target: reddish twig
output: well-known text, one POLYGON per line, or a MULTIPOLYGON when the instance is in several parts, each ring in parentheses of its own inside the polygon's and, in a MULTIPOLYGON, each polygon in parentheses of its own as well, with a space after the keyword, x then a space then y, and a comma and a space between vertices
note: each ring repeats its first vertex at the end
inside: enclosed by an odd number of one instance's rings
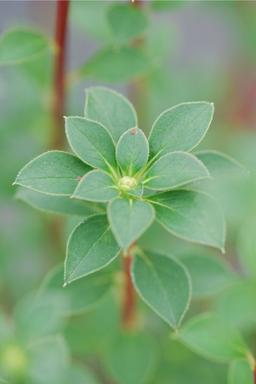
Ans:
POLYGON ((51 148, 58 148, 63 147, 64 143, 64 130, 62 129, 64 109, 65 107, 65 65, 66 47, 67 25, 69 5, 69 0, 57 0, 56 7, 57 5, 56 14, 56 26, 55 37, 56 53, 54 65, 53 84, 53 88, 52 115, 54 127, 51 148))
POLYGON ((255 365, 253 373, 254 383, 255 384, 256 384, 256 365, 255 365))
POLYGON ((133 327, 135 322, 136 310, 136 296, 131 277, 131 270, 133 258, 131 251, 132 245, 124 256, 123 261, 124 283, 123 305, 122 318, 122 323, 124 328, 129 329, 133 327))

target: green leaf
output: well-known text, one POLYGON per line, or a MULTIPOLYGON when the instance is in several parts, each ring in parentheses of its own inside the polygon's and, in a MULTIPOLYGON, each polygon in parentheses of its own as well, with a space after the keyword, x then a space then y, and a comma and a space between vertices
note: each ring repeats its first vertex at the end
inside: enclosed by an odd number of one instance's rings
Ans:
POLYGON ((221 249, 224 253, 225 233, 225 223, 223 215, 219 207, 213 198, 202 192, 186 190, 181 190, 163 193, 150 197, 151 202, 154 203, 156 212, 156 218, 163 227, 174 235, 183 239, 197 243, 212 246, 221 249))
POLYGON ((106 202, 118 196, 119 192, 112 179, 110 175, 98 170, 93 170, 87 174, 82 178, 72 196, 72 198, 90 201, 99 202, 106 202))
POLYGON ((87 219, 76 227, 70 235, 67 246, 67 253, 65 263, 65 272, 64 276, 65 284, 69 284, 73 281, 97 271, 105 267, 113 261, 118 256, 120 249, 113 236, 108 223, 107 218, 103 215, 96 215, 87 219))
POLYGON ((192 155, 188 153, 182 152, 173 152, 165 155, 158 160, 152 165, 148 171, 145 176, 146 180, 144 182, 147 188, 161 191, 162 190, 168 190, 178 188, 195 181, 210 177, 207 169, 202 162, 192 155))
POLYGON ((91 87, 86 90, 85 117, 97 121, 105 126, 109 131, 116 143, 123 133, 129 129, 137 126, 137 117, 136 112, 129 100, 119 93, 110 89, 102 87, 91 87))
POLYGON ((62 265, 54 268, 46 277, 40 289, 40 294, 51 293, 51 292, 55 293, 62 294, 67 302, 67 308, 66 315, 75 314, 90 309, 98 303, 105 295, 109 290, 111 286, 113 277, 110 272, 100 271, 94 274, 90 275, 83 279, 78 280, 67 286, 63 290, 63 283, 64 269, 62 265))
POLYGON ((123 199, 121 198, 117 198, 109 203, 108 208, 108 218, 113 232, 121 248, 126 249, 136 240, 140 237, 145 230, 150 226, 153 221, 155 217, 154 210, 151 204, 143 201, 123 199))
POLYGON ((29 368, 29 374, 26 383, 31 384, 64 384, 66 377, 66 372, 69 362, 69 354, 67 346, 64 340, 61 336, 54 336, 56 337, 47 338, 40 341, 29 346, 28 351, 30 357, 29 368))
POLYGON ((110 135, 103 125, 97 122, 80 117, 66 117, 65 119, 66 135, 70 146, 76 155, 82 160, 93 167, 105 170, 109 170, 109 168, 115 166, 115 149, 113 141, 110 135))
POLYGON ((131 176, 141 169, 147 164, 149 152, 149 148, 147 139, 143 131, 136 127, 128 130, 121 136, 117 144, 116 151, 116 158, 119 165, 123 171, 125 175, 131 176))
POLYGON ((191 277, 192 283, 192 289, 193 297, 202 298, 214 295, 225 289, 227 287, 231 285, 238 278, 235 274, 230 268, 226 262, 218 257, 208 254, 203 254, 193 253, 189 252, 189 253, 182 256, 181 260, 187 269, 191 277))
POLYGON ((14 316, 16 324, 16 330, 19 337, 27 342, 31 342, 53 334, 59 332, 64 324, 64 314, 67 308, 67 302, 65 297, 57 293, 46 293, 43 295, 37 295, 29 294, 16 306, 14 316))
POLYGON ((24 166, 18 174, 14 183, 33 190, 51 195, 58 195, 67 196, 72 194, 78 183, 80 177, 81 177, 91 169, 74 156, 68 153, 60 151, 50 151, 40 155, 24 166))
POLYGON ((146 15, 142 9, 133 6, 133 4, 113 4, 108 11, 108 21, 113 35, 113 39, 120 43, 122 43, 132 39, 142 34, 145 30, 148 24, 148 21, 146 15))
POLYGON ((185 2, 185 0, 153 0, 150 4, 153 10, 158 11, 164 11, 170 9, 172 9, 171 10, 184 4, 185 2))
POLYGON ((25 61, 32 59, 37 55, 45 51, 48 47, 49 43, 45 37, 41 33, 32 30, 24 29, 17 28, 6 32, 1 36, 0 43, 0 65, 18 64, 25 61))
POLYGON ((146 302, 151 308, 154 311, 172 327, 175 329, 179 326, 189 306, 191 295, 191 286, 189 276, 182 264, 167 256, 153 253, 137 253, 133 265, 132 276, 135 287, 142 300, 146 302))
POLYGON ((191 102, 189 103, 183 103, 175 106, 163 112, 156 120, 153 125, 149 138, 150 152, 152 157, 160 153, 163 155, 167 153, 179 150, 184 151, 189 151, 199 144, 199 143, 204 137, 210 125, 213 116, 214 108, 212 103, 204 102, 191 102))
POLYGON ((254 380, 253 375, 253 371, 249 364, 249 362, 245 359, 237 359, 232 362, 229 369, 228 378, 228 384, 253 384, 254 380))
POLYGON ((84 202, 78 201, 66 196, 56 196, 48 195, 38 192, 24 188, 19 188, 17 193, 15 197, 20 200, 31 206, 44 212, 55 213, 69 215, 73 215, 87 217, 98 211, 100 211, 100 207, 94 205, 90 206, 84 202))
POLYGON ((232 327, 213 314, 205 313, 196 316, 188 321, 180 330, 178 336, 179 340, 181 341, 195 352, 207 358, 225 362, 237 358, 241 358, 246 356, 248 352, 247 348, 243 340, 237 330, 232 328, 232 327))
POLYGON ((152 65, 145 53, 138 47, 127 47, 125 46, 117 49, 111 48, 103 49, 95 54, 80 70, 80 75, 106 82, 121 83, 131 81, 131 80, 146 74, 150 71, 152 65))
POLYGON ((150 337, 143 334, 129 332, 119 335, 113 343, 107 352, 106 361, 107 368, 117 383, 122 384, 141 384, 148 383, 151 377, 156 365, 157 354, 156 353, 156 345, 150 337))
POLYGON ((69 383, 80 384, 97 384, 99 383, 91 372, 81 366, 81 367, 77 365, 73 365, 69 370, 66 377, 65 384, 71 384, 69 383))
MULTIPOLYGON (((243 219, 243 224, 239 231, 237 242, 238 254, 240 263, 244 270, 247 275, 256 275, 256 238, 255 234, 256 222, 256 218, 253 210, 251 215, 247 219, 243 219)), ((253 187, 251 192, 253 193, 253 187)), ((242 198, 241 194, 239 197, 242 198)))

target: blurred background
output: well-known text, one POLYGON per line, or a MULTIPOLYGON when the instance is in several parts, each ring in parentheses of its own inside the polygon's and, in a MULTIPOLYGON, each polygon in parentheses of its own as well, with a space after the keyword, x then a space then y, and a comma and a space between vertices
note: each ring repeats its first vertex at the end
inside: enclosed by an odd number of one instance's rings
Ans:
MULTIPOLYGON (((212 101, 215 105, 215 116, 209 132, 201 147, 223 151, 238 160, 251 173, 235 175, 228 169, 218 178, 214 190, 222 204, 227 216, 227 254, 221 257, 229 271, 244 278, 236 294, 225 289, 230 286, 230 276, 221 270, 199 282, 198 292, 209 293, 210 299, 204 297, 194 303, 188 316, 202 309, 216 308, 243 331, 253 349, 256 343, 256 286, 254 276, 256 272, 256 167, 256 1, 146 1, 141 3, 148 20, 145 32, 132 44, 143 50, 144 59, 109 58, 104 51, 106 47, 116 46, 107 19, 108 8, 113 5, 114 1, 71 1, 68 23, 66 68, 68 79, 65 114, 82 115, 84 106, 84 89, 91 84, 107 85, 120 91, 130 98, 138 110, 140 126, 147 132, 160 112, 180 102, 203 100, 212 101), (230 295, 235 295, 235 299, 230 301, 230 295)), ((32 60, 16 65, 0 66, 0 149, 1 159, 0 208, 0 297, 1 307, 9 316, 21 298, 39 288, 46 274, 64 259, 66 235, 75 221, 64 219, 54 219, 49 215, 34 210, 15 198, 15 189, 12 184, 18 171, 27 161, 53 146, 54 130, 51 113, 51 100, 53 61, 54 53, 51 47, 32 60)), ((164 340, 160 352, 164 354, 162 376, 147 382, 160 384, 205 382, 222 384, 226 382, 226 367, 202 360, 184 347, 173 342, 169 347, 164 340), (186 360, 187 371, 182 369, 186 360)), ((55 1, 0 1, 0 33, 14 27, 30 27, 42 32, 51 42, 54 38, 56 9, 55 1)), ((85 318, 74 318, 65 329, 66 338, 74 356, 83 362, 88 356, 88 348, 94 350, 101 340, 110 334, 115 322, 109 319, 108 329, 98 329, 92 314, 85 318), (80 345, 78 340, 84 335, 86 342, 80 345), (89 333, 94 333, 96 340, 90 340, 89 333)), ((215 253, 204 248, 194 247, 168 237, 157 227, 152 227, 143 237, 142 242, 152 249, 160 238, 163 250, 185 258, 192 254, 215 257, 215 253)), ((150 327, 154 329, 157 319, 144 308, 150 327)), ((102 371, 90 357, 89 366, 97 373, 102 371)), ((108 297, 97 309, 100 318, 107 303, 108 297)), ((102 383, 110 382, 98 374, 102 383)))

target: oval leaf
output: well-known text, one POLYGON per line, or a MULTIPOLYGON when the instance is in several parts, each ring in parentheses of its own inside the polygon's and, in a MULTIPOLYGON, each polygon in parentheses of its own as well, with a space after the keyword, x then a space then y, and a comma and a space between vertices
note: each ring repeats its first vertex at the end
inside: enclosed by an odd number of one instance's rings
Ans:
POLYGON ((197 180, 200 180, 209 177, 209 173, 207 169, 202 162, 198 160, 195 156, 184 152, 173 152, 169 153, 162 157, 153 164, 145 176, 146 180, 144 182, 147 188, 161 191, 162 190, 168 190, 177 188, 185 185, 197 180))
POLYGON ((224 252, 225 234, 225 223, 223 215, 219 207, 214 199, 202 192, 185 190, 181 190, 179 191, 175 191, 163 193, 149 198, 155 204, 156 216, 159 223, 168 231, 174 235, 186 240, 201 244, 207 245, 219 248, 224 252))
POLYGON ((228 379, 228 384, 253 384, 254 380, 252 367, 251 369, 249 362, 245 359, 237 359, 231 363, 229 370, 228 379))
POLYGON ((72 196, 73 198, 90 201, 99 202, 106 202, 118 196, 119 193, 117 188, 114 184, 113 179, 107 174, 101 171, 94 170, 86 174, 86 177, 82 178, 72 196))
POLYGON ((235 358, 241 358, 246 356, 248 352, 246 345, 238 332, 220 319, 213 314, 205 313, 197 316, 188 321, 180 330, 178 336, 179 340, 181 341, 195 352, 205 357, 219 361, 229 361, 235 358))
POLYGON ((65 285, 73 281, 97 271, 103 268, 112 262, 117 256, 120 250, 120 249, 113 236, 108 223, 107 218, 103 215, 97 215, 89 218, 75 228, 69 238, 67 246, 67 253, 65 263, 65 273, 64 275, 65 285))
POLYGON ((24 166, 19 173, 14 183, 36 191, 52 195, 71 195, 74 191, 81 177, 90 170, 90 168, 73 155, 62 151, 50 151, 45 153, 44 153, 34 159, 24 166))
POLYGON ((105 170, 109 170, 109 167, 115 167, 115 149, 113 141, 109 133, 100 123, 80 117, 66 117, 65 120, 66 135, 70 146, 76 155, 82 160, 93 167, 105 170))
POLYGON ((39 54, 43 52, 48 48, 49 44, 46 38, 42 34, 32 30, 20 29, 14 29, 4 33, 1 37, 0 42, 0 65, 17 64, 34 58, 34 56, 39 54))
POLYGON ((120 138, 117 144, 116 151, 116 158, 119 165, 123 171, 125 175, 131 176, 138 171, 147 164, 149 152, 149 148, 147 139, 143 131, 136 127, 130 129, 123 134, 120 138))
POLYGON ((150 151, 151 155, 154 156, 160 153, 162 155, 176 150, 189 151, 199 144, 199 143, 204 137, 209 127, 213 117, 214 107, 212 103, 204 102, 189 102, 177 105, 163 112, 154 123, 149 137, 150 151))
POLYGON ((113 139, 117 142, 119 138, 123 133, 129 129, 137 126, 137 117, 136 112, 134 108, 130 102, 125 97, 113 90, 107 88, 99 87, 94 87, 86 89, 85 117, 97 121, 107 128, 112 135, 113 139))
POLYGON ((143 201, 130 200, 126 199, 118 198, 109 203, 108 210, 108 216, 111 228, 116 238, 118 243, 123 249, 127 249, 133 242, 139 238, 146 229, 150 226, 153 221, 155 216, 154 209, 151 204, 143 201))
POLYGON ((189 277, 183 266, 175 260, 169 257, 158 254, 150 253, 144 254, 137 254, 133 264, 132 274, 133 282, 139 295, 151 308, 154 311, 172 327, 176 329, 179 325, 187 310, 190 302, 191 292, 191 286, 189 277))

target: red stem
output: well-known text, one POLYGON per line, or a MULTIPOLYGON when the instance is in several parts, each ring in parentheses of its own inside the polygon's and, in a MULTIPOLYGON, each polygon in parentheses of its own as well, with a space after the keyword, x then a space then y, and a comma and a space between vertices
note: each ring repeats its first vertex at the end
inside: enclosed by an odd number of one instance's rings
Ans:
POLYGON ((57 51, 55 56, 53 80, 53 99, 52 112, 54 128, 52 142, 52 148, 59 148, 63 146, 64 142, 64 136, 62 127, 63 121, 63 117, 65 105, 65 67, 66 47, 67 25, 68 14, 69 6, 69 0, 57 0, 56 7, 56 21, 55 42, 57 51))
POLYGON ((256 365, 254 368, 253 374, 254 380, 254 384, 256 384, 256 365))
POLYGON ((136 301, 135 291, 133 285, 131 277, 131 270, 132 262, 133 258, 130 252, 130 250, 128 250, 127 254, 124 256, 123 261, 124 282, 124 291, 123 302, 122 323, 124 328, 129 329, 133 327, 135 321, 136 301))

